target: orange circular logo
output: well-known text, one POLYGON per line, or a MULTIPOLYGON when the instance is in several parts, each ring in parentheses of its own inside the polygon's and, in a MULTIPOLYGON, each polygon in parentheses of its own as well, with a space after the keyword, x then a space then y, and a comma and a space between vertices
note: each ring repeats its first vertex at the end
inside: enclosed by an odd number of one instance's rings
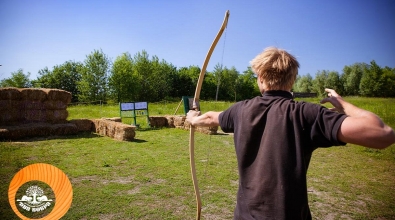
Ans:
POLYGON ((30 218, 25 216, 27 211, 28 212, 38 213, 50 207, 53 209, 48 214, 41 218, 42 220, 49 219, 60 219, 65 214, 66 214, 71 205, 73 193, 71 184, 65 173, 56 167, 52 165, 41 163, 37 163, 25 167, 18 172, 13 178, 10 184, 8 192, 9 202, 14 212, 22 219, 38 219, 36 218, 30 218), (36 182, 40 181, 49 186, 52 190, 55 198, 49 197, 41 185, 36 185, 26 186, 26 183, 31 182, 31 181, 36 182), (16 197, 18 189, 25 184, 26 190, 22 196, 16 197), (24 214, 19 210, 23 210, 24 214))

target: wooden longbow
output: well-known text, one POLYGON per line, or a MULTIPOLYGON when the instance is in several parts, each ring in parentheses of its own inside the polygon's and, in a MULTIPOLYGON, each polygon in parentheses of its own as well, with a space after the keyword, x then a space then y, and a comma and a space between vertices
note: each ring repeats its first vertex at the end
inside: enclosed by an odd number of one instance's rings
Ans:
MULTIPOLYGON (((207 66, 213 51, 227 25, 228 19, 230 14, 228 9, 225 14, 224 20, 219 31, 210 47, 208 52, 203 63, 197 84, 193 101, 193 109, 199 112, 199 103, 200 93, 203 81, 207 66)), ((198 184, 196 173, 194 154, 194 137, 195 127, 191 125, 190 128, 190 137, 189 141, 190 157, 190 164, 193 184, 196 198, 197 206, 197 210, 196 219, 199 220, 201 215, 201 199, 198 184)))

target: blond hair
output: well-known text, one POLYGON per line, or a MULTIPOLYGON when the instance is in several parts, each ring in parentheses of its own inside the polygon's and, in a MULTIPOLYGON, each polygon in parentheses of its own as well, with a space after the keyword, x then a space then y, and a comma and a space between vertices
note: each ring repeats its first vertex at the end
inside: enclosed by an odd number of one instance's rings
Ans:
POLYGON ((298 73, 299 64, 295 57, 284 50, 274 47, 270 47, 265 49, 262 53, 258 54, 250 63, 253 71, 259 78, 265 82, 268 90, 290 90, 295 82, 296 77, 298 73))

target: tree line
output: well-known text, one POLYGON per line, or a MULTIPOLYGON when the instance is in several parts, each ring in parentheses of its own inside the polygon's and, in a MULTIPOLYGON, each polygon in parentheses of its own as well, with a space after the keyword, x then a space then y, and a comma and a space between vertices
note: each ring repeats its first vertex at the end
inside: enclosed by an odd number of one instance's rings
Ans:
POLYGON ((341 74, 335 71, 322 70, 317 72, 314 79, 310 74, 302 76, 298 76, 293 89, 296 92, 314 92, 324 97, 324 88, 333 88, 340 94, 346 96, 384 97, 395 97, 395 68, 386 67, 382 68, 373 60, 370 64, 362 63, 357 63, 343 68, 343 73, 341 74))
MULTIPOLYGON (((113 102, 144 101, 155 102, 163 100, 179 99, 183 96, 194 96, 195 88, 201 69, 197 66, 182 67, 178 68, 172 64, 154 55, 150 57, 146 51, 137 52, 134 56, 128 53, 123 53, 112 62, 102 50, 94 50, 83 62, 67 61, 62 64, 54 66, 51 70, 46 67, 38 71, 38 79, 30 80, 30 73, 25 74, 22 69, 12 73, 11 77, 0 81, 0 87, 39 88, 53 88, 65 90, 72 93, 72 102, 115 101, 113 102)), ((381 97, 395 97, 395 68, 379 67, 374 60, 370 64, 362 63, 356 63, 350 66, 345 66, 342 75, 335 71, 322 70, 317 72, 314 78, 309 74, 297 77, 293 91, 298 92, 314 92, 323 97, 324 88, 333 88, 343 95, 354 96, 381 97)), ((211 72, 206 72, 201 93, 201 99, 210 100, 236 101, 251 98, 260 94, 256 83, 256 77, 249 67, 241 73, 234 67, 224 67, 218 63, 211 72)))

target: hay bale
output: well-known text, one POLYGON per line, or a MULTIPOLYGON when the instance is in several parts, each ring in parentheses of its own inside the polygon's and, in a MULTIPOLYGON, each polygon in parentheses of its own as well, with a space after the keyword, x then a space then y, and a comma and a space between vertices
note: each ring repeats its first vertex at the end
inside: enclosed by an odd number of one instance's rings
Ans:
POLYGON ((56 123, 65 123, 68 116, 68 111, 66 110, 46 110, 46 120, 47 122, 56 123))
POLYGON ((17 122, 21 121, 25 118, 22 117, 24 116, 23 111, 18 109, 19 110, 0 110, 0 125, 8 125, 13 124, 17 122))
POLYGON ((108 132, 107 122, 109 122, 109 121, 102 119, 95 119, 91 121, 94 123, 93 124, 92 131, 96 133, 103 136, 107 136, 108 132))
POLYGON ((103 120, 102 123, 106 124, 104 126, 106 127, 105 132, 106 130, 105 135, 109 137, 114 138, 116 130, 116 122, 111 121, 107 120, 103 120))
POLYGON ((55 135, 68 135, 77 134, 78 130, 75 124, 70 123, 62 124, 55 124, 55 125, 47 123, 29 123, 31 124, 26 124, 15 126, 4 126, 0 128, 0 140, 16 140, 28 137, 46 136, 55 135))
POLYGON ((47 111, 45 110, 39 110, 29 109, 31 110, 26 110, 23 115, 24 121, 29 122, 45 122, 47 117, 47 111))
POLYGON ((174 120, 174 116, 165 116, 167 120, 167 124, 169 128, 175 128, 174 120))
POLYGON ((92 126, 91 131, 97 133, 99 133, 100 128, 101 124, 100 125, 101 119, 93 119, 92 122, 93 123, 92 126))
POLYGON ((0 99, 3 100, 20 100, 22 97, 20 90, 18 88, 10 87, 6 87, 4 88, 0 88, 0 99))
POLYGON ((98 133, 96 129, 98 126, 98 119, 92 119, 91 122, 92 120, 92 124, 91 131, 95 133, 98 133))
POLYGON ((59 100, 47 100, 43 102, 43 107, 48 110, 63 110, 67 109, 67 103, 65 101, 59 100))
POLYGON ((24 111, 25 107, 25 101, 21 100, 10 100, 11 104, 11 109, 9 110, 17 110, 24 111))
POLYGON ((25 137, 30 137, 45 136, 49 136, 51 128, 50 130, 49 124, 45 123, 29 123, 31 124, 27 124, 16 126, 14 127, 20 127, 18 128, 24 131, 21 133, 24 133, 25 137))
POLYGON ((0 100, 0 111, 6 110, 8 111, 12 110, 12 102, 9 98, 8 100, 0 100))
POLYGON ((20 139, 26 136, 25 131, 24 129, 16 129, 16 126, 11 126, 9 127, 4 127, 0 128, 0 140, 15 140, 20 139))
POLYGON ((101 135, 105 136, 106 134, 106 125, 103 121, 105 120, 101 119, 95 119, 91 121, 93 122, 93 124, 92 131, 101 135))
POLYGON ((121 117, 117 117, 107 118, 103 117, 102 119, 116 122, 122 122, 121 117))
POLYGON ((215 127, 196 127, 196 131, 198 131, 198 132, 210 135, 214 135, 217 134, 218 126, 213 126, 215 127))
POLYGON ((15 140, 12 137, 11 133, 10 133, 9 129, 2 127, 4 128, 0 128, 0 140, 4 141, 5 140, 15 140))
POLYGON ((149 119, 151 127, 154 127, 158 128, 162 127, 166 127, 168 126, 167 122, 167 118, 165 117, 156 116, 154 117, 149 117, 149 119))
POLYGON ((135 126, 128 125, 120 123, 117 123, 115 127, 115 131, 113 139, 114 138, 115 140, 124 141, 131 141, 134 139, 135 135, 135 126))
POLYGON ((116 140, 127 141, 133 140, 135 136, 135 131, 136 127, 131 125, 127 125, 119 122, 116 122, 104 119, 94 119, 93 121, 92 119, 94 132, 100 135, 110 137, 116 140))
POLYGON ((20 89, 21 95, 23 100, 34 100, 43 101, 47 99, 47 94, 43 89, 33 88, 22 88, 24 89, 20 89))
POLYGON ((50 135, 71 135, 76 134, 78 133, 78 129, 76 125, 71 123, 67 123, 63 124, 54 124, 50 126, 50 135))
POLYGON ((14 126, 6 126, 1 128, 0 131, 0 139, 7 140, 15 140, 24 138, 29 137, 44 136, 48 136, 50 133, 50 129, 48 125, 49 124, 41 123, 36 123, 32 124, 26 124, 14 126))
POLYGON ((186 120, 185 119, 183 126, 186 130, 189 130, 191 124, 186 120))
POLYGON ((182 127, 184 126, 184 122, 186 118, 185 116, 174 116, 174 126, 178 128, 178 127, 182 127))
POLYGON ((72 119, 74 120, 70 120, 69 123, 75 124, 79 132, 88 132, 92 131, 93 124, 92 120, 86 119, 72 119))
POLYGON ((70 103, 71 102, 72 94, 69 92, 64 90, 56 89, 43 89, 43 90, 47 95, 47 97, 48 99, 53 101, 58 100, 63 102, 67 104, 66 105, 70 103))
POLYGON ((17 105, 21 107, 21 109, 27 110, 44 110, 45 108, 45 107, 42 101, 38 100, 22 100, 24 101, 19 101, 19 103, 17 105))

